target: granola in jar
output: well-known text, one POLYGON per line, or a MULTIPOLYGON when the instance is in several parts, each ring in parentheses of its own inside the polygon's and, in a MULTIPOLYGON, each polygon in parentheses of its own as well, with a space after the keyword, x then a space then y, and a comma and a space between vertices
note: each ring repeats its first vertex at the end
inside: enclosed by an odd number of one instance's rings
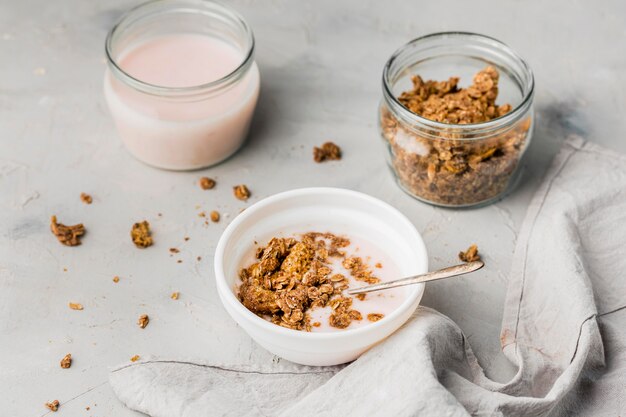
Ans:
POLYGON ((521 159, 531 138, 533 117, 532 100, 534 83, 530 70, 525 63, 505 46, 498 53, 509 54, 517 61, 509 68, 502 62, 498 66, 488 63, 474 74, 471 80, 462 79, 454 74, 447 74, 448 80, 425 80, 419 75, 421 62, 429 62, 427 66, 432 70, 437 59, 442 59, 442 67, 449 71, 449 58, 442 58, 437 48, 458 50, 459 66, 467 65, 478 51, 493 47, 495 40, 478 35, 457 33, 442 33, 415 40, 394 54, 384 69, 384 99, 380 106, 379 123, 381 134, 389 148, 389 164, 400 186, 414 197, 433 204, 452 207, 472 206, 493 201, 505 193, 515 181, 521 159), (411 74, 411 88, 395 88, 395 84, 402 85, 398 80, 407 78, 406 74, 411 74), (503 76, 506 80, 506 100, 500 99, 503 76), (468 87, 461 87, 463 81, 468 87), (394 60, 406 63, 401 65, 394 60))

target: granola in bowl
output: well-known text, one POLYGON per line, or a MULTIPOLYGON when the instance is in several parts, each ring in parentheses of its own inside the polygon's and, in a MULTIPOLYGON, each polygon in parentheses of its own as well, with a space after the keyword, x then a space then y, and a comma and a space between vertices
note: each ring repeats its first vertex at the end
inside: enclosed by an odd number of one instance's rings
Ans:
POLYGON ((352 297, 345 294, 345 290, 351 287, 380 283, 382 275, 390 275, 386 270, 370 264, 372 256, 361 256, 361 245, 355 245, 349 238, 331 233, 308 232, 292 237, 272 237, 265 247, 257 248, 255 261, 239 271, 241 283, 237 289, 238 298, 247 309, 277 325, 291 329, 306 331, 330 331, 357 327, 375 321, 370 317, 384 318, 384 312, 404 300, 399 292, 352 297))

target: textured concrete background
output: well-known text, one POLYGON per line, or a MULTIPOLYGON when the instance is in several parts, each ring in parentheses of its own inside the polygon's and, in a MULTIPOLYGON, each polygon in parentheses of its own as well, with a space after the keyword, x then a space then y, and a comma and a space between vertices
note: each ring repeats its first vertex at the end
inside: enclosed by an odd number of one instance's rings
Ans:
POLYGON ((281 362, 255 344, 229 319, 216 296, 212 273, 212 255, 222 229, 243 207, 273 193, 304 186, 339 186, 363 191, 395 205, 413 221, 427 241, 432 269, 454 262, 458 251, 475 241, 486 256, 487 267, 477 275, 428 285, 423 303, 448 315, 462 327, 490 377, 503 382, 515 372, 499 351, 499 328, 510 260, 525 208, 550 158, 566 134, 576 134, 626 153, 626 84, 626 3, 615 0, 598 5, 580 1, 350 1, 237 1, 232 3, 252 25, 258 42, 257 58, 262 74, 262 94, 248 145, 226 163, 200 172, 174 173, 147 168, 128 155, 117 138, 102 97, 103 45, 106 33, 118 16, 137 1, 0 1, 0 393, 2 416, 36 416, 46 414, 43 402, 57 398, 63 404, 59 415, 132 416, 115 398, 107 382, 107 367, 126 361, 132 356, 201 357, 227 363, 266 363, 281 362), (399 190, 386 169, 376 123, 382 65, 397 47, 416 36, 443 30, 466 30, 487 34, 504 41, 525 57, 535 71, 537 124, 523 184, 505 200, 485 208, 461 211, 438 209, 415 201, 399 190), (59 245, 48 230, 49 215, 56 213, 65 223, 85 222, 88 232, 81 247, 69 248, 59 245), (153 224, 156 244, 146 251, 135 250, 127 236, 132 222, 146 218, 153 224), (313 164, 310 149, 329 138, 344 147, 345 157, 340 163, 313 164), (246 182, 254 194, 247 205, 232 198, 230 185, 246 182), (206 228, 197 212, 216 209, 230 216, 206 228), (204 193, 195 184, 201 174, 217 178, 218 189, 204 193), (71 370, 62 370, 57 362, 70 351, 75 359, 71 370), (146 330, 137 329, 136 320, 144 312, 152 318, 146 330), (93 205, 83 205, 77 197, 84 191, 94 195, 93 205), (70 311, 68 301, 82 302, 84 311, 70 311), (169 257, 168 247, 180 247, 180 256, 169 257), (180 301, 169 300, 171 291, 181 291, 180 301), (116 274, 122 278, 117 285, 110 280, 116 274))

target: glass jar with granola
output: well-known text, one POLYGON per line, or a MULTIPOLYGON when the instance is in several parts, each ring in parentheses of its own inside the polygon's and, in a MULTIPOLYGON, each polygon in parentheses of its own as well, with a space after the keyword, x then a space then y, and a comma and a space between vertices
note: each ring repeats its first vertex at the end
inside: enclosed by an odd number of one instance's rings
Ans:
POLYGON ((464 207, 488 204, 497 200, 510 190, 519 176, 522 158, 531 140, 533 124, 533 109, 534 81, 531 69, 519 56, 503 43, 488 37, 470 33, 450 32, 433 34, 413 40, 395 52, 385 66, 383 74, 383 97, 379 111, 379 125, 381 134, 389 150, 389 164, 401 188, 417 199, 440 206, 464 207))

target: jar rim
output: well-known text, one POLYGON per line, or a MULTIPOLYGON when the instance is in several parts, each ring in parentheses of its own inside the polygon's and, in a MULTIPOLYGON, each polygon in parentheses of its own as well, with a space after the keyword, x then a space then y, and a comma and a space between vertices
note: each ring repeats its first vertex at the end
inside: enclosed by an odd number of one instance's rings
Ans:
POLYGON ((108 33, 105 42, 105 52, 107 61, 112 72, 123 79, 126 83, 138 90, 148 94, 168 96, 185 96, 217 90, 227 87, 237 80, 252 64, 254 59, 255 41, 253 33, 250 27, 243 17, 233 9, 219 2, 212 0, 150 0, 125 11, 108 33), (128 21, 136 13, 159 4, 178 4, 185 7, 177 7, 164 12, 169 13, 177 11, 189 11, 190 7, 195 7, 195 11, 205 14, 201 7, 208 7, 231 18, 242 30, 246 40, 247 46, 241 63, 229 73, 218 79, 202 84, 183 87, 171 87, 154 84, 141 80, 131 75, 122 68, 113 56, 113 38, 122 25, 128 21))
MULTIPOLYGON (((534 93, 534 76, 530 67, 522 57, 506 44, 492 37, 472 32, 456 31, 438 32, 415 38, 397 49, 388 60, 384 66, 382 79, 383 93, 388 102, 394 106, 394 110, 398 111, 407 119, 425 125, 430 128, 441 130, 459 129, 464 131, 469 130, 476 132, 486 131, 513 123, 522 115, 531 104, 534 93), (504 115, 485 122, 462 124, 454 124, 435 121, 416 114, 405 107, 391 91, 390 71, 393 64, 407 49, 419 43, 432 40, 438 38, 466 38, 484 42, 492 47, 494 51, 498 50, 507 54, 519 64, 527 78, 526 87, 521 101, 510 111, 504 115)), ((470 138, 459 138, 455 140, 473 140, 470 138)))

